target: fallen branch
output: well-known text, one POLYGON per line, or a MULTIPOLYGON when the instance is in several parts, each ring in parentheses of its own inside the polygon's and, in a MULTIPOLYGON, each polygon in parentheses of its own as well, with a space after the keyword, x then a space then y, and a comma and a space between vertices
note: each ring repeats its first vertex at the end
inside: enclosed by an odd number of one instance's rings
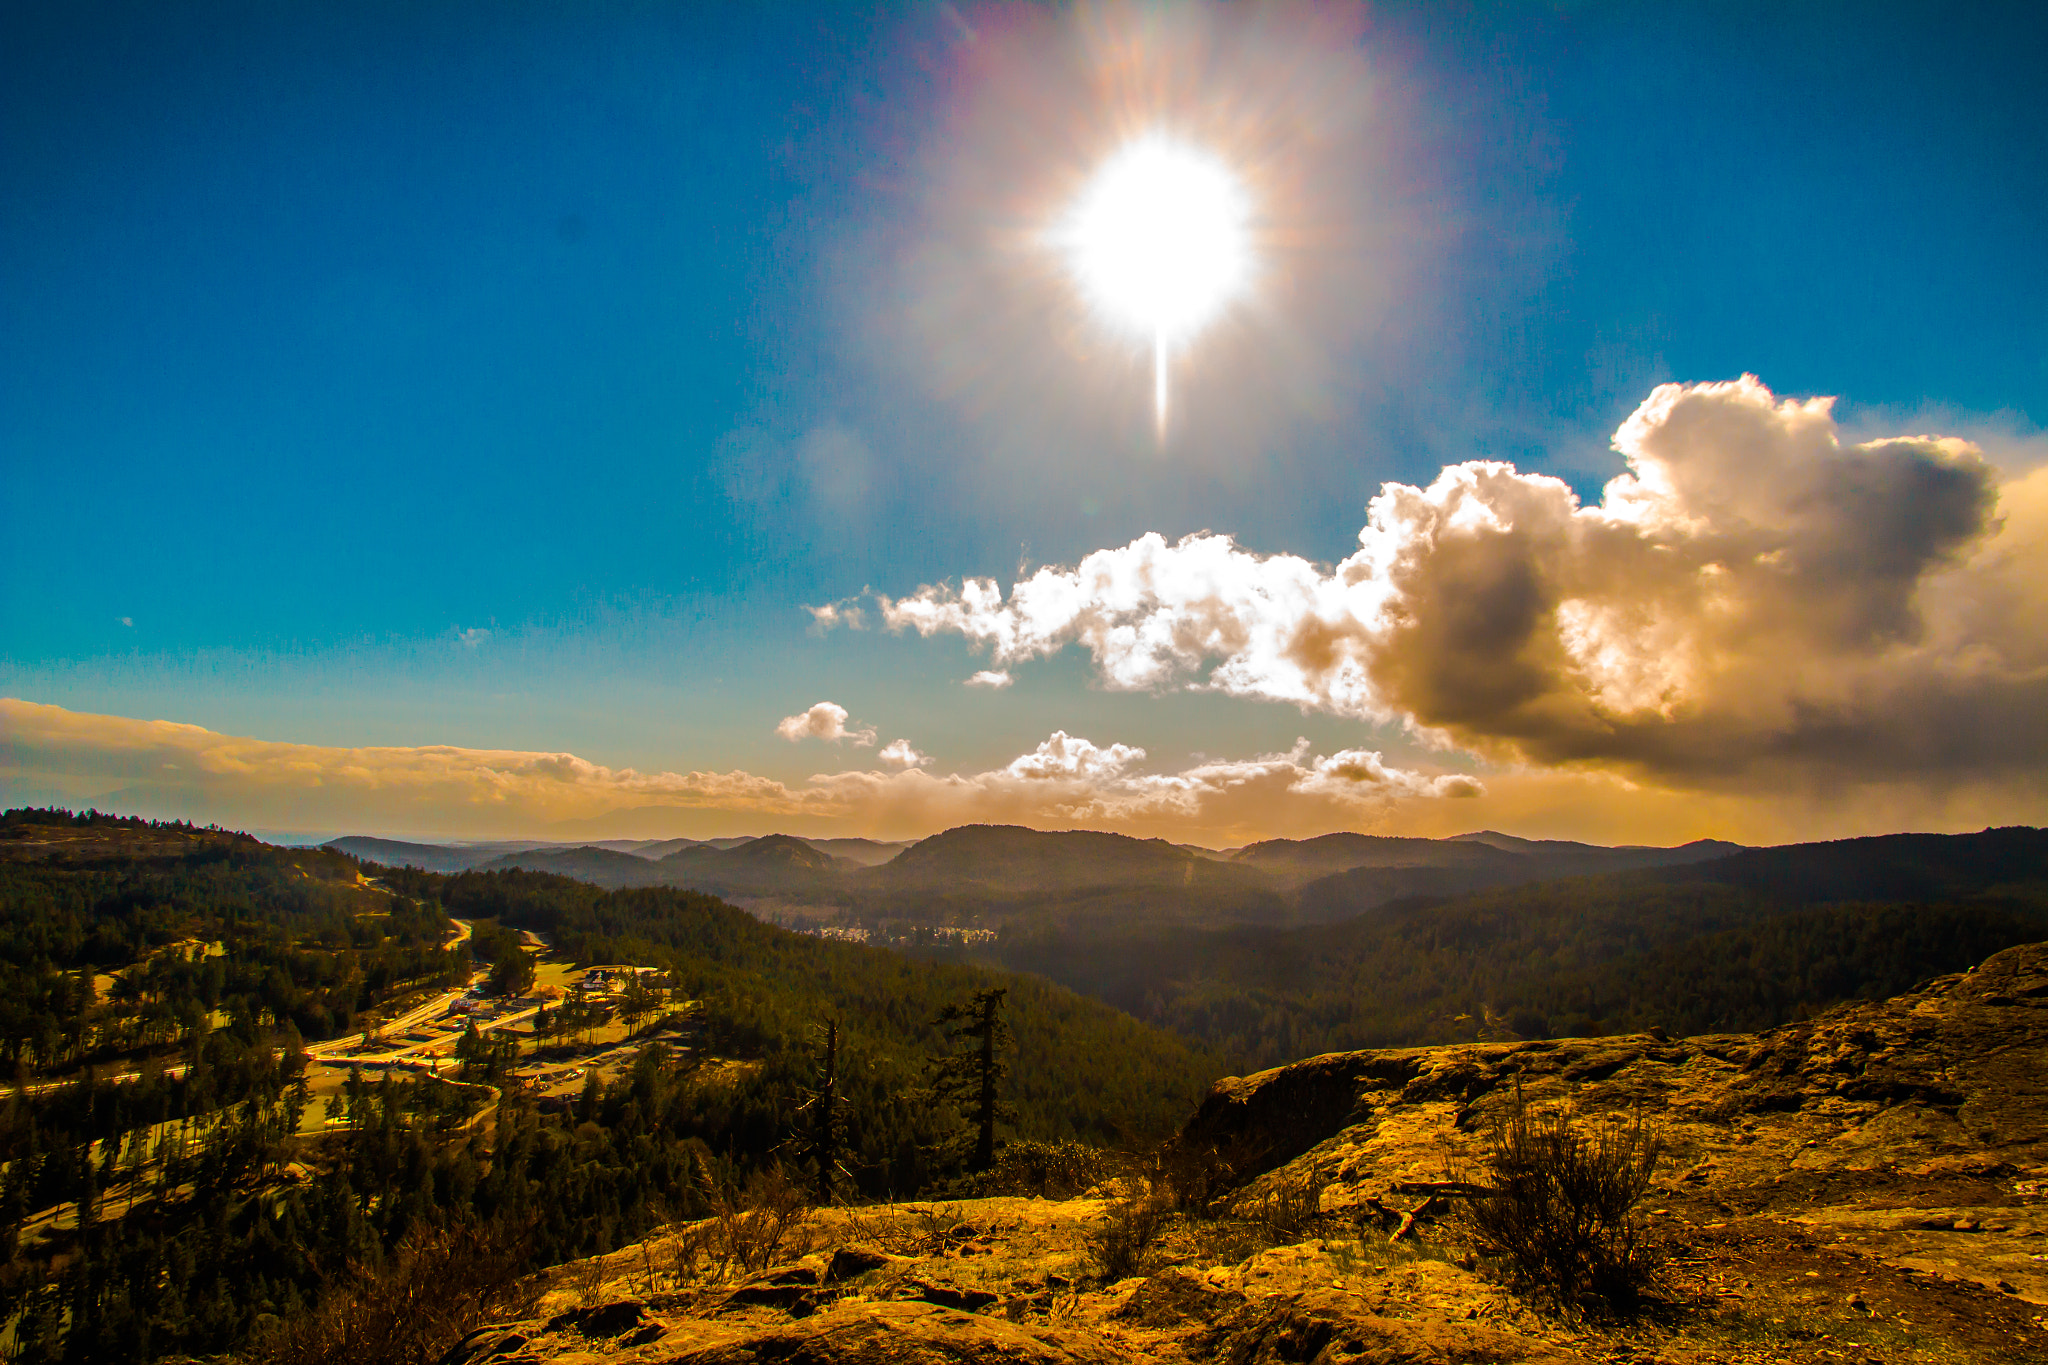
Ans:
POLYGON ((1411 1232, 1418 1219, 1428 1217, 1443 1211, 1444 1205, 1442 1199, 1436 1195, 1432 1195, 1413 1210, 1402 1213, 1398 1225, 1389 1238, 1389 1245, 1396 1243, 1411 1232))
POLYGON ((1396 1183, 1390 1187, 1392 1192, 1403 1194, 1421 1194, 1437 1197, 1460 1198, 1480 1198, 1496 1196, 1504 1192, 1491 1187, 1464 1181, 1413 1181, 1396 1183))

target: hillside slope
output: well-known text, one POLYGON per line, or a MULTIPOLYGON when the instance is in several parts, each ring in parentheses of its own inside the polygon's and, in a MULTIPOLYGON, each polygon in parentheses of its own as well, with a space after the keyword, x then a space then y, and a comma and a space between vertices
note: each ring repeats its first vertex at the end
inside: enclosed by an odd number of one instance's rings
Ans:
POLYGON ((640 887, 670 884, 660 865, 634 852, 609 849, 592 845, 565 849, 541 848, 508 854, 464 867, 428 869, 455 872, 470 870, 523 870, 550 873, 608 887, 640 887))
POLYGON ((1530 841, 1487 831, 1440 840, 1383 838, 1350 834, 1326 836, 1289 847, 1286 840, 1251 846, 1238 855, 1239 860, 1255 859, 1272 874, 1296 886, 1302 919, 1320 922, 1350 918, 1397 899, 1414 896, 1448 896, 1554 879, 1704 863, 1741 851, 1742 846, 1706 839, 1675 847, 1607 847, 1567 841, 1530 841))
POLYGON ((683 850, 663 857, 656 866, 666 883, 717 893, 757 894, 781 891, 805 892, 836 887, 845 874, 860 866, 851 859, 836 857, 797 837, 777 834, 746 841, 725 849, 707 845, 683 850))
POLYGON ((1165 841, 1089 831, 1042 831, 1016 826, 975 825, 953 828, 919 842, 888 863, 858 875, 857 886, 900 891, 971 890, 1010 894, 1065 891, 1089 887, 1138 884, 1188 886, 1205 877, 1249 886, 1260 884, 1245 875, 1232 878, 1228 870, 1165 841))
POLYGON ((994 961, 1050 977, 1258 1065, 1335 1048, 1656 1026, 1677 1030, 1766 1026, 1851 996, 1878 997, 1905 988, 1930 971, 1951 970, 1996 950, 2048 934, 2048 831, 2015 829, 1954 836, 1901 836, 1747 851, 1705 862, 1392 902, 1343 922, 1295 928, 1162 932, 1144 927, 1005 935, 994 947, 994 961))
POLYGON ((630 962, 663 967, 677 988, 703 1003, 710 1044, 728 1055, 769 1058, 774 1064, 757 1076, 763 1106, 794 1107, 823 1021, 841 1022, 841 1047, 865 1069, 858 1084, 871 1106, 846 1161, 860 1179, 886 1189, 898 1137, 931 1132, 936 1120, 912 1101, 927 1058, 945 1047, 932 1021, 942 1008, 987 987, 1008 989, 1010 1026, 1015 1035, 1012 1100, 1024 1135, 1048 1138, 1084 1136, 1106 1141, 1165 1132, 1216 1064, 1209 1051, 1050 982, 982 968, 929 962, 877 948, 789 932, 705 894, 664 888, 606 890, 550 874, 512 870, 439 877, 393 873, 394 884, 459 916, 539 932, 563 955, 582 963, 630 962))
POLYGON ((647 1365, 860 1361, 958 1365, 1218 1361, 1334 1365, 1578 1365, 1629 1360, 1837 1365, 1844 1360, 2026 1365, 2048 1360, 2048 1276, 2039 1251, 2048 1232, 2048 943, 2013 949, 1895 1000, 1846 1006, 1807 1023, 1762 1033, 1667 1040, 1650 1036, 1332 1054, 1216 1085, 1174 1144, 1179 1153, 1224 1152, 1238 1164, 1221 1205, 1169 1214, 1129 1276, 1101 1274, 1103 1238, 1131 1220, 1111 1199, 997 1198, 814 1213, 780 1260, 753 1275, 673 1257, 700 1229, 684 1225, 608 1259, 562 1268, 536 1317, 478 1328, 441 1365, 514 1358, 546 1365, 593 1358, 647 1365), (1516 1102, 1571 1105, 1582 1121, 1648 1115, 1669 1144, 1642 1209, 1645 1241, 1668 1267, 1645 1315, 1556 1314, 1471 1253, 1446 1201, 1428 1192, 1449 1170, 1483 1174, 1483 1134, 1516 1102), (1237 1233, 1270 1196, 1314 1191, 1320 1215, 1263 1236, 1237 1233))
POLYGON ((18 1080, 0 1114, 1 1238, 10 1250, 4 1327, 40 1344, 35 1360, 137 1360, 239 1351, 252 1328, 338 1287, 352 1267, 404 1262, 415 1230, 473 1230, 520 1270, 611 1247, 647 1229, 663 1209, 705 1208, 723 1186, 805 1159, 808 1116, 833 1024, 837 1109, 831 1183, 848 1197, 908 1196, 957 1172, 964 1120, 925 1089, 930 1059, 956 1049, 934 1017, 985 989, 1007 990, 1006 1134, 1113 1144, 1153 1140, 1171 1131, 1218 1068, 1202 1049, 1048 982, 786 932, 710 896, 660 886, 608 891, 579 880, 519 869, 444 874, 363 865, 335 849, 276 848, 227 831, 62 812, 16 811, 0 817, 0 1054, 18 1080), (535 929, 553 945, 542 991, 479 996, 487 977, 472 960, 525 961, 514 929, 535 929), (580 987, 574 967, 604 963, 659 968, 618 993, 580 987))

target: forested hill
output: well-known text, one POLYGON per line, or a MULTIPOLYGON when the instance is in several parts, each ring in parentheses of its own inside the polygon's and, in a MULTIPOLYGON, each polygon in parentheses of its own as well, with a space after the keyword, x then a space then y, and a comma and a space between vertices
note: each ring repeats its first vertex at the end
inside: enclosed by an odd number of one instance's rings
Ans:
POLYGON ((1759 1029, 1849 998, 1883 998, 1936 973, 1967 968, 1993 951, 2048 937, 2048 831, 2015 827, 1959 836, 1903 835, 1745 851, 1701 863, 1540 882, 1464 895, 1411 896, 1338 923, 1289 929, 1236 928, 1204 933, 1160 933, 1144 929, 1006 934, 991 955, 1006 965, 1047 975, 1258 1066, 1329 1050, 1511 1036, 1578 1035, 1656 1025, 1678 1033, 1759 1029))
POLYGON ((1013 1077, 1019 1132, 1036 1137, 1082 1136, 1099 1142, 1162 1135, 1178 1122, 1223 1066, 1214 1053, 1043 979, 963 965, 934 963, 859 944, 788 932, 705 894, 666 888, 606 889, 544 873, 505 869, 443 876, 412 871, 386 872, 393 889, 444 905, 452 914, 538 932, 579 963, 628 961, 665 967, 680 988, 705 1001, 721 1047, 744 1057, 807 1053, 822 1021, 839 1020, 847 1046, 871 1062, 875 1105, 886 1108, 902 1102, 940 1041, 929 1023, 943 1007, 987 987, 1007 988, 1015 1046, 1013 1077))
MULTIPOLYGON (((1033 1136, 1156 1136, 1170 1129, 1220 1068, 1215 1055, 1059 986, 999 971, 911 959, 877 948, 783 931, 708 895, 664 887, 609 891, 572 878, 521 870, 443 874, 366 866, 335 850, 275 848, 241 834, 92 814, 21 810, 0 815, 0 1064, 45 1076, 182 1042, 201 1021, 228 1015, 247 1044, 273 1029, 312 1041, 352 1031, 361 1012, 406 991, 465 979, 471 958, 448 916, 538 931, 578 963, 630 962, 666 968, 678 988, 701 1000, 714 1040, 731 1055, 759 1059, 804 1053, 824 1020, 841 1020, 849 1048, 871 1062, 878 1092, 911 1090, 939 1039, 929 1023, 943 1007, 984 988, 1007 988, 1018 1046, 1013 1064, 1020 1132, 1033 1136)), ((799 845, 798 857, 829 858, 799 845)), ((771 843, 759 858, 783 856, 771 843)))
POLYGON ((1639 874, 1644 881, 1678 885, 1707 882, 1745 889, 1783 904, 1814 904, 1845 901, 1924 900, 2001 891, 2019 895, 2048 894, 2048 830, 2016 826, 1958 835, 1898 834, 1743 850, 1718 859, 1639 874))
POLYGON ((443 949, 453 930, 440 910, 394 897, 367 882, 357 861, 330 850, 273 848, 243 834, 88 813, 17 810, 0 815, 0 1065, 51 1072, 178 1040, 199 1020, 221 1012, 249 1022, 244 1031, 289 1026, 308 1040, 332 1037, 353 1028, 357 1013, 396 993, 449 978, 467 962, 443 949))
MULTIPOLYGON (((265 846, 247 834, 175 821, 156 821, 89 811, 81 813, 22 808, 0 813, 0 860, 78 865, 104 861, 161 860, 237 852, 254 855, 265 846)), ((327 866, 332 860, 317 854, 312 861, 327 866)))
POLYGON ((1221 1067, 1202 1049, 1044 980, 786 932, 707 895, 668 888, 613 890, 523 869, 444 875, 363 865, 337 851, 278 848, 222 831, 43 810, 0 815, 0 1042, 17 1084, 0 1099, 0 1330, 18 1360, 136 1360, 237 1350, 257 1323, 300 1314, 348 1275, 393 1263, 422 1229, 477 1236, 516 1274, 621 1246, 667 1218, 704 1216, 785 1167, 845 1198, 913 1197, 963 1180, 963 1114, 930 1088, 929 1063, 959 1046, 934 1022, 944 1009, 999 990, 1008 1037, 998 1089, 1004 1137, 1140 1144, 1171 1132, 1221 1067), (491 1002, 455 998, 483 956, 526 992, 535 973, 513 929, 534 930, 575 963, 640 965, 608 1024, 580 987, 491 1002), (382 1054, 401 1044, 385 1034, 311 1054, 302 1043, 406 1016, 406 1039, 433 1040, 420 1021, 453 1005, 483 1012, 437 1069, 382 1054), (543 1094, 538 1072, 580 1074, 582 1094, 543 1094), (826 1056, 835 1068, 829 1126, 814 1105, 826 1056))

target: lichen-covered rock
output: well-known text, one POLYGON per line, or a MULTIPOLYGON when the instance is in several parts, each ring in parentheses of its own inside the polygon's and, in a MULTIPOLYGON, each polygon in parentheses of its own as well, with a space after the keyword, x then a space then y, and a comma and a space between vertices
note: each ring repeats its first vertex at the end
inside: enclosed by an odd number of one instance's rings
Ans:
POLYGON ((1361 1297, 1331 1289, 1315 1289, 1246 1303, 1209 1334, 1200 1347, 1224 1365, 1489 1365, 1571 1359, 1518 1334, 1467 1321, 1395 1319, 1370 1312, 1361 1297))
POLYGON ((1103 1341, 1088 1334, 1048 1330, 1032 1331, 1006 1321, 921 1302, 839 1306, 799 1323, 665 1357, 665 1365, 901 1365, 1105 1365, 1125 1358, 1103 1341))
POLYGON ((1206 1275, 1187 1267, 1173 1267, 1145 1279, 1109 1316, 1115 1320, 1134 1322, 1157 1328, 1169 1328, 1208 1323, 1244 1303, 1244 1295, 1209 1279, 1206 1275))

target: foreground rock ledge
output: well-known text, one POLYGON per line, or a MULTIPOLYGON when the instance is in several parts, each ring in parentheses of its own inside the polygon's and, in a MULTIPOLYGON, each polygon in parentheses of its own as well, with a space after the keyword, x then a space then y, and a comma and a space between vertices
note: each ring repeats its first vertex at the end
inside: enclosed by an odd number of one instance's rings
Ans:
POLYGON ((1218 1084, 1178 1141, 1232 1153, 1249 1195, 1307 1177, 1323 1183, 1324 1235, 1227 1259, 1190 1224, 1168 1229, 1149 1276, 1101 1284, 1086 1239, 1113 1211, 1109 1200, 992 1199, 820 1213, 811 1254, 739 1285, 684 1289, 662 1280, 663 1239, 563 1270, 543 1316, 473 1332, 442 1365, 536 1365, 540 1362, 849 1363, 1179 1361, 1373 1363, 1896 1361, 2048 1362, 2048 945, 2028 945, 1889 1001, 1854 1004, 1758 1035, 1582 1039, 1341 1053, 1218 1084), (1518 1089, 1531 1104, 1567 1100, 1587 1114, 1644 1112, 1664 1126, 1673 1153, 1644 1207, 1654 1236, 1673 1257, 1665 1306, 1631 1322, 1601 1324, 1540 1314, 1481 1271, 1425 1212, 1414 1236, 1389 1248, 1382 1220, 1424 1203, 1402 1187, 1439 1180, 1477 1157, 1480 1132, 1518 1089))

